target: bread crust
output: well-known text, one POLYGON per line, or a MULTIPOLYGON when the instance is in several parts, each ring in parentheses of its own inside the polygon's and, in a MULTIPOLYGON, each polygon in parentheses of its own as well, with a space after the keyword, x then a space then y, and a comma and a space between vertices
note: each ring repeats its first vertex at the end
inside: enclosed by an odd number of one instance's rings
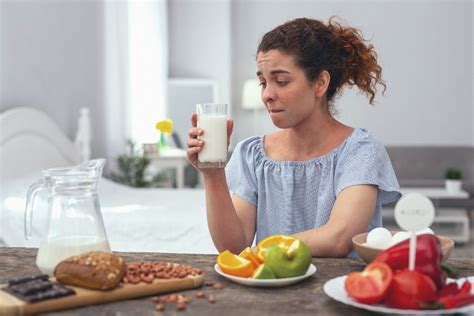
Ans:
POLYGON ((117 286, 122 279, 126 271, 126 264, 121 256, 111 253, 94 251, 75 256, 70 257, 62 261, 55 267, 54 274, 58 282, 65 284, 73 285, 91 289, 104 290, 110 290, 117 286))

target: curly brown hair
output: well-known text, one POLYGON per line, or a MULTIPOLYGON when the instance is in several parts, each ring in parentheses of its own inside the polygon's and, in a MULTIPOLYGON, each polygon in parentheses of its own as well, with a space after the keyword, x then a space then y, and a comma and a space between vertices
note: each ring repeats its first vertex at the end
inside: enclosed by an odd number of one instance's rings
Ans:
POLYGON ((267 52, 274 49, 290 55, 294 55, 296 64, 305 71, 306 77, 310 82, 314 82, 321 72, 325 70, 329 72, 331 78, 327 92, 327 99, 329 104, 334 96, 340 93, 344 85, 357 85, 360 90, 370 98, 370 104, 374 104, 374 100, 377 89, 375 85, 380 84, 386 91, 386 85, 382 78, 382 69, 377 60, 377 54, 374 50, 373 45, 363 38, 361 33, 358 29, 343 25, 337 21, 335 17, 331 17, 327 24, 317 20, 305 18, 300 18, 289 21, 275 28, 264 35, 258 47, 257 52, 267 52))

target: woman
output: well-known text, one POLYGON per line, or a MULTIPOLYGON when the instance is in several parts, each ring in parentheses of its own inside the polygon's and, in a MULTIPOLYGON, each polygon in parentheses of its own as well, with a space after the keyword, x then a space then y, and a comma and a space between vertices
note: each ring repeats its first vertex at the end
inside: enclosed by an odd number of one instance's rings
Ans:
MULTIPOLYGON (((352 236, 382 225, 381 205, 396 201, 400 196, 398 183, 385 149, 368 130, 346 126, 332 116, 334 97, 347 85, 356 85, 373 103, 377 84, 385 86, 373 47, 365 42, 357 29, 342 26, 331 18, 327 25, 317 20, 301 18, 282 24, 263 36, 257 51, 257 75, 260 81, 262 99, 273 122, 280 130, 272 134, 244 139, 236 147, 226 169, 201 169, 205 186, 208 224, 214 244, 220 252, 227 249, 237 253, 254 242, 274 234, 291 234, 307 243, 313 256, 328 257, 345 257, 352 253, 352 236)), ((188 144, 188 160, 197 168, 197 155, 205 144, 196 138, 205 131, 196 127, 196 115, 193 115, 188 144)), ((228 136, 232 133, 233 121, 228 121, 228 136)))

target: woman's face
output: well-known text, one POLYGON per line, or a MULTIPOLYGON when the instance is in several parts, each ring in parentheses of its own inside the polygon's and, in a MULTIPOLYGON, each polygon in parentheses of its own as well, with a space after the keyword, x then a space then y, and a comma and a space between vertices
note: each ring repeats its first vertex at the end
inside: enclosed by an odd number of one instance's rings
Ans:
POLYGON ((262 88, 261 92, 261 96, 274 124, 280 128, 288 128, 296 126, 311 115, 312 115, 317 105, 314 85, 308 82, 302 69, 296 66, 293 56, 282 53, 277 50, 271 50, 267 52, 259 52, 257 56, 257 66, 258 70, 257 74, 262 88))

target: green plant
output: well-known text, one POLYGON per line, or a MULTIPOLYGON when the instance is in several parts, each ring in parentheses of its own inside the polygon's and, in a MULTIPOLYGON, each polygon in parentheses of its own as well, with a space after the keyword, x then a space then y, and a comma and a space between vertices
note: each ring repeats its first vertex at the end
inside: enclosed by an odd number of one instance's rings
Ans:
POLYGON ((151 180, 146 180, 146 170, 151 161, 150 158, 136 149, 136 144, 131 140, 127 140, 126 142, 128 149, 128 153, 120 155, 117 159, 118 169, 119 167, 119 173, 111 173, 111 180, 133 187, 156 187, 159 183, 167 180, 166 174, 158 173, 152 176, 151 180))
POLYGON ((451 168, 447 168, 445 172, 445 179, 452 180, 458 180, 462 179, 462 173, 459 169, 451 168))

